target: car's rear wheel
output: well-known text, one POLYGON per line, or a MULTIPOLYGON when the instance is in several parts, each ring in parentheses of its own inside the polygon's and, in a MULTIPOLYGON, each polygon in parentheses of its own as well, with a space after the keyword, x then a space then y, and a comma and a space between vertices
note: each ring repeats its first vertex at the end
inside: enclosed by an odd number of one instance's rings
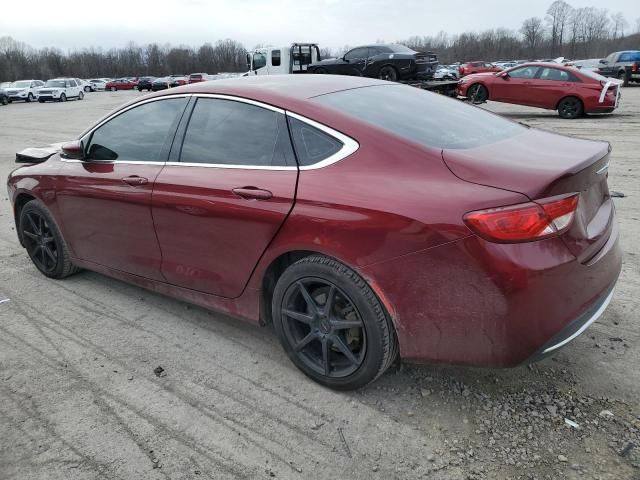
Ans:
POLYGON ((59 101, 62 102, 66 102, 67 100, 66 94, 62 93, 60 96, 59 101))
POLYGON ((80 270, 72 264, 68 249, 55 222, 46 207, 39 200, 32 200, 25 204, 20 213, 19 222, 19 230, 21 238, 29 256, 36 267, 43 274, 51 278, 62 279, 80 270))
POLYGON ((29 93, 26 99, 27 104, 28 103, 32 103, 30 102, 34 101, 34 97, 32 93, 29 93))
POLYGON ((2 105, 6 105, 8 104, 8 100, 6 96, 5 98, 4 95, 1 100, 2 105))
POLYGON ((81 91, 80 91, 78 96, 78 100, 83 100, 84 97, 84 93, 81 91))
POLYGON ((483 103, 487 101, 489 97, 488 90, 484 85, 476 83, 470 86, 467 91, 467 96, 473 104, 478 104, 483 103))
POLYGON ((583 104, 581 100, 575 97, 565 97, 559 102, 558 107, 558 113, 561 118, 566 119, 574 119, 582 115, 584 111, 583 104))
POLYGON ((386 65, 381 68, 379 72, 379 78, 383 80, 392 81, 397 81, 398 79, 398 73, 396 69, 392 66, 390 65, 386 65))
POLYGON ((391 364, 397 355, 397 346, 394 329, 382 305, 372 290, 362 278, 350 268, 328 257, 313 255, 302 259, 289 267, 278 280, 273 295, 272 311, 274 326, 283 347, 294 364, 304 373, 315 381, 331 388, 344 390, 362 387, 379 377, 391 364))

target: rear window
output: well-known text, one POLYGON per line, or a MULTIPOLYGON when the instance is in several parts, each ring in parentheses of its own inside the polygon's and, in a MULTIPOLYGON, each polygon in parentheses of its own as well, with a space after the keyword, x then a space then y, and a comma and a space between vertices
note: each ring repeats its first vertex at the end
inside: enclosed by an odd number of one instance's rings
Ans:
POLYGON ((522 126, 477 107, 440 95, 409 86, 397 85, 382 85, 346 90, 315 97, 314 100, 326 106, 389 131, 408 140, 430 147, 448 149, 461 149, 477 147, 509 138, 527 130, 522 126))
POLYGON ((633 62, 640 61, 640 51, 634 51, 630 52, 624 52, 620 54, 618 61, 621 62, 633 62))

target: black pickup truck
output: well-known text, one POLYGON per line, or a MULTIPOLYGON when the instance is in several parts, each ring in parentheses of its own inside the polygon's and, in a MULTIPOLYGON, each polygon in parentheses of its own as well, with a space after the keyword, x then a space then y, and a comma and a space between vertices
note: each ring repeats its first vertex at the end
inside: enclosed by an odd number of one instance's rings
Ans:
POLYGON ((625 70, 627 66, 631 67, 631 77, 629 81, 640 82, 640 50, 633 50, 629 51, 621 51, 612 53, 605 58, 600 60, 598 67, 600 74, 606 77, 614 77, 624 81, 625 74, 625 70))

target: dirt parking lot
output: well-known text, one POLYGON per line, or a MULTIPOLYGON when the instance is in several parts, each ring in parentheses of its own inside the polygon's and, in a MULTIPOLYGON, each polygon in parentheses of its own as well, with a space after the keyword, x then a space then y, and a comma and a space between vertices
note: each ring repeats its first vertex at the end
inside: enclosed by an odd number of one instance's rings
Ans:
MULTIPOLYGON (((335 393, 311 382, 292 365, 269 329, 260 329, 87 271, 63 281, 49 281, 36 270, 18 243, 6 190, 0 197, 0 302, 0 338, 0 479, 221 479, 230 478, 413 479, 640 479, 640 171, 640 87, 624 88, 621 108, 613 115, 566 121, 551 112, 493 103, 485 107, 528 125, 580 137, 609 140, 613 147, 609 186, 626 197, 616 198, 625 262, 614 300, 600 320, 569 346, 539 364, 507 370, 405 365, 392 369, 370 387, 351 393, 335 393), (154 375, 157 366, 163 366, 166 376, 154 375)), ((89 93, 84 101, 50 104, 13 104, 0 108, 0 179, 13 170, 16 150, 70 139, 111 109, 141 94, 135 92, 89 93)))

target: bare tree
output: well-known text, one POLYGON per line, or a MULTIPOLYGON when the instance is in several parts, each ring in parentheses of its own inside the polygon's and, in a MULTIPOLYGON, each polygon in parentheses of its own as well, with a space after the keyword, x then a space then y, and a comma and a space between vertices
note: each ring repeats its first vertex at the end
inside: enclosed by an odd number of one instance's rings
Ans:
POLYGON ((620 37, 624 37, 624 31, 627 26, 628 28, 628 23, 624 16, 623 12, 619 12, 611 16, 612 33, 612 37, 614 40, 620 37))
POLYGON ((551 30, 551 56, 561 53, 561 51, 564 39, 564 33, 570 18, 573 7, 563 0, 555 0, 549 7, 546 12, 547 16, 546 18, 551 30))
POLYGON ((544 29, 542 20, 538 17, 531 17, 523 22, 520 32, 523 36, 527 47, 532 56, 535 56, 538 47, 542 42, 544 35, 544 29))

